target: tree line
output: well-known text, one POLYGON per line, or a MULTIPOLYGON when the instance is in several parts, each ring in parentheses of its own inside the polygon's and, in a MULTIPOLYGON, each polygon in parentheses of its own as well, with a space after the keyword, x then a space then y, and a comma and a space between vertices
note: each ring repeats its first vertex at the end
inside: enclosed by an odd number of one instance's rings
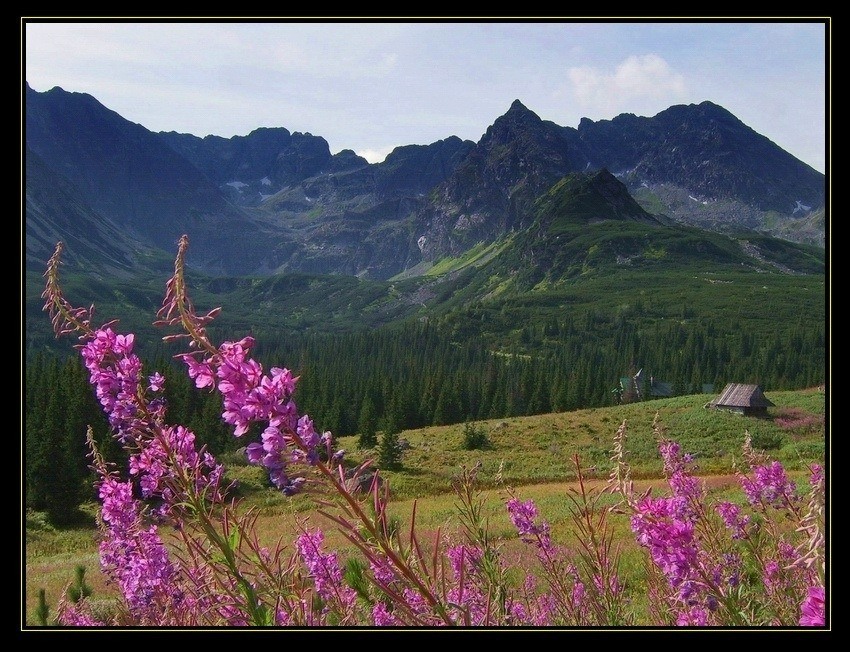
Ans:
MULTIPOLYGON (((718 392, 726 382, 758 383, 768 391, 802 388, 825 382, 825 331, 792 326, 759 333, 707 323, 668 320, 652 325, 583 316, 518 324, 512 339, 503 344, 442 323, 420 320, 378 330, 346 334, 293 334, 273 331, 254 333, 258 344, 254 355, 265 367, 284 366, 300 376, 295 397, 300 412, 310 414, 320 431, 329 430, 337 436, 359 435, 362 445, 377 445, 376 433, 423 427, 606 406, 617 402, 612 387, 635 366, 672 385, 676 395, 700 393, 705 384, 713 384, 718 392)), ((91 424, 103 451, 120 463, 121 449, 112 439, 79 357, 40 353, 26 360, 24 420, 24 474, 26 507, 46 512, 57 525, 72 519, 77 505, 93 498, 85 444, 86 427, 91 424)), ((233 437, 222 420, 219 394, 197 390, 172 352, 161 349, 151 354, 145 365, 146 375, 158 370, 167 377, 165 388, 169 422, 187 425, 214 454, 235 450, 248 442, 233 437)))

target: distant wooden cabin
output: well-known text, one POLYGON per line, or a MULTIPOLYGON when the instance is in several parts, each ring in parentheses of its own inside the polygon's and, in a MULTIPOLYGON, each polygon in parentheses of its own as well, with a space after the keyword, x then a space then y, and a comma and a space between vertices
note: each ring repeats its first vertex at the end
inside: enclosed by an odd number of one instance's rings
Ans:
POLYGON ((717 398, 709 403, 709 407, 736 412, 748 416, 766 416, 768 407, 776 405, 765 397, 762 389, 759 385, 729 383, 717 398))
POLYGON ((650 397, 659 398, 668 398, 674 396, 674 389, 673 384, 669 382, 656 380, 653 375, 650 378, 650 385, 649 389, 650 397))

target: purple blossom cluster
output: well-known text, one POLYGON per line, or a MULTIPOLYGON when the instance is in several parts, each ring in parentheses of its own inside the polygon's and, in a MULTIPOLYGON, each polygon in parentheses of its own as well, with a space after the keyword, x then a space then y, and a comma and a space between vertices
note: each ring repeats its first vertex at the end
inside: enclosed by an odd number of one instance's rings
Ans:
POLYGON ((249 463, 265 467, 273 484, 289 496, 298 492, 306 481, 300 477, 291 477, 287 470, 288 465, 294 463, 316 464, 322 446, 331 448, 330 433, 318 435, 309 416, 299 416, 295 402, 292 398, 297 380, 288 369, 273 367, 268 375, 264 374, 262 365, 249 357, 255 340, 250 336, 236 342, 224 342, 215 354, 197 360, 198 352, 181 355, 188 368, 188 373, 198 388, 216 387, 223 397, 223 420, 234 427, 234 436, 241 437, 248 431, 252 423, 267 423, 259 442, 252 442, 245 448, 249 463))
MULTIPOLYGON (((90 381, 117 437, 131 451, 129 473, 138 479, 144 498, 156 497, 163 499, 163 511, 182 499, 184 491, 178 488, 182 484, 175 475, 184 475, 193 481, 198 495, 205 494, 209 500, 218 501, 222 498, 219 490, 223 469, 208 452, 196 450, 194 434, 182 426, 168 426, 164 424, 166 406, 162 399, 146 395, 142 386, 142 363, 133 350, 136 337, 132 334, 118 334, 108 327, 95 330, 85 336, 81 351, 84 363, 90 374, 90 381)), ((147 390, 156 395, 163 390, 165 378, 157 371, 148 378, 147 390)))
MULTIPOLYGON (((654 498, 648 494, 633 503, 632 527, 638 542, 648 550, 650 557, 665 579, 670 590, 669 596, 677 605, 676 624, 686 626, 701 626, 724 623, 724 617, 733 621, 748 613, 776 625, 788 617, 788 607, 801 592, 801 584, 816 579, 816 574, 804 562, 799 550, 786 541, 782 532, 776 529, 772 521, 759 521, 759 528, 753 529, 752 518, 741 506, 728 501, 721 501, 713 507, 728 532, 729 543, 721 544, 722 530, 713 530, 704 504, 705 492, 688 470, 689 457, 681 454, 678 444, 664 440, 659 447, 665 466, 670 488, 670 496, 654 498), (761 578, 748 576, 744 585, 744 553, 761 569, 761 578), (752 536, 768 527, 770 536, 752 536), (763 605, 757 607, 746 601, 763 600, 763 605)), ((762 510, 767 507, 785 511, 790 518, 799 520, 797 489, 779 462, 760 463, 746 440, 743 448, 751 460, 751 476, 741 476, 740 481, 749 505, 762 510)), ((816 593, 804 603, 805 618, 801 618, 800 625, 818 621, 809 617, 819 609, 816 593)), ((817 488, 822 477, 820 465, 812 468, 812 485, 817 488)), ((817 527, 810 524, 814 539, 817 543, 817 527)), ((811 513, 817 513, 817 505, 810 505, 811 513)), ((798 527, 797 532, 806 531, 807 527, 798 527)))
POLYGON ((749 502, 752 506, 773 507, 779 509, 791 506, 800 501, 796 493, 796 484, 788 479, 784 468, 779 461, 774 461, 768 465, 757 466, 752 469, 754 478, 742 477, 741 484, 749 502))
POLYGON ((466 545, 458 545, 448 549, 446 553, 451 563, 453 584, 447 595, 447 600, 452 606, 452 617, 458 622, 470 626, 477 626, 485 624, 488 613, 488 600, 481 587, 480 566, 483 556, 483 552, 480 548, 466 545))
POLYGON ((314 585, 316 593, 324 603, 323 609, 326 613, 332 604, 346 614, 352 614, 355 606, 356 592, 343 582, 343 576, 336 552, 323 553, 324 533, 318 529, 313 532, 304 532, 296 539, 296 547, 314 585))
POLYGON ((726 527, 731 530, 733 539, 744 539, 747 535, 746 529, 750 521, 749 515, 743 514, 741 508, 737 505, 727 501, 723 501, 714 507, 723 520, 726 527))
POLYGON ((552 551, 552 547, 549 524, 544 520, 538 524, 536 521, 538 517, 538 510, 535 503, 531 500, 521 502, 516 498, 512 498, 507 501, 506 506, 511 520, 518 532, 522 540, 528 543, 535 543, 542 552, 552 551))
POLYGON ((808 589, 807 595, 801 606, 801 613, 799 621, 799 626, 820 627, 825 625, 825 589, 821 586, 813 586, 808 589))
MULTIPOLYGON (((419 626, 424 625, 438 627, 446 625, 445 621, 439 618, 429 606, 428 602, 420 592, 409 587, 393 587, 400 588, 398 592, 393 591, 393 599, 379 599, 372 606, 370 616, 373 624, 378 627, 387 627, 402 626, 409 623, 411 616, 419 626)), ((382 587, 385 591, 388 587, 382 587)))
POLYGON ((403 625, 406 617, 412 616, 417 623, 432 626, 444 626, 451 623, 468 626, 479 626, 488 624, 488 619, 491 615, 488 595, 482 587, 487 584, 480 568, 484 552, 476 546, 462 544, 449 547, 444 551, 451 570, 450 575, 443 576, 445 602, 449 605, 444 618, 439 615, 420 590, 407 586, 402 578, 385 562, 376 559, 369 563, 377 585, 387 598, 378 599, 372 607, 371 616, 374 624, 381 627, 403 625), (403 602, 403 608, 399 607, 398 600, 389 596, 399 596, 403 602))
POLYGON ((183 496, 183 489, 173 476, 174 472, 188 472, 194 483, 194 492, 198 495, 203 495, 209 500, 216 503, 222 501, 221 486, 224 470, 211 454, 204 450, 199 452, 196 447, 194 433, 182 426, 167 426, 156 429, 157 436, 150 439, 138 453, 131 456, 129 460, 129 474, 138 477, 143 497, 147 498, 156 497, 163 499, 163 508, 176 504, 183 496))
MULTIPOLYGON (((716 593, 722 589, 718 586, 720 565, 712 567, 709 554, 702 547, 697 528, 703 517, 705 490, 691 471, 692 456, 682 453, 679 443, 663 438, 658 445, 670 489, 670 496, 653 498, 649 493, 635 503, 630 525, 638 543, 647 550, 653 562, 663 575, 670 590, 670 596, 677 608, 677 625, 705 625, 718 605, 716 593)), ((721 511, 731 518, 735 512, 732 508, 726 507, 721 511)))
POLYGON ((121 441, 126 443, 132 440, 139 431, 144 429, 145 422, 139 395, 139 389, 142 365, 140 359, 132 352, 135 338, 133 334, 123 335, 116 333, 109 327, 95 330, 80 349, 84 364, 90 374, 90 383, 94 386, 96 395, 104 410, 112 427, 121 441))
POLYGON ((528 574, 524 581, 520 595, 520 599, 516 599, 511 602, 509 610, 509 624, 528 625, 539 627, 549 626, 553 624, 557 608, 556 601, 553 595, 549 592, 538 592, 537 587, 538 583, 534 575, 528 574))
POLYGON ((697 510, 694 508, 700 504, 704 496, 704 491, 698 479, 692 473, 693 456, 682 452, 679 443, 671 440, 663 439, 659 444, 659 449, 664 465, 664 469, 673 497, 677 499, 675 512, 679 518, 694 520, 697 516, 697 510))
MULTIPOLYGON (((568 550, 554 544, 551 539, 550 526, 547 521, 538 519, 538 510, 534 502, 530 500, 523 502, 511 497, 506 503, 509 515, 523 542, 535 546, 548 589, 534 595, 535 579, 527 574, 523 592, 525 597, 521 600, 512 600, 509 607, 512 617, 520 620, 526 618, 538 625, 551 625, 557 623, 580 625, 592 622, 593 602, 597 601, 600 594, 609 589, 616 593, 621 589, 619 581, 614 574, 604 581, 599 574, 599 568, 586 569, 586 582, 582 577, 576 564, 572 562, 568 550)), ((610 561, 603 552, 604 563, 610 561)))
POLYGON ((101 470, 99 494, 101 502, 101 518, 105 529, 99 552, 104 573, 118 585, 134 622, 145 625, 162 624, 165 614, 179 608, 185 597, 184 592, 179 588, 178 570, 170 560, 167 548, 160 539, 156 525, 145 525, 139 502, 133 498, 132 482, 121 482, 101 470))
POLYGON ((631 527, 639 544, 648 550, 651 558, 667 579, 678 600, 685 604, 692 602, 699 592, 698 574, 700 551, 692 519, 682 518, 681 499, 673 497, 654 498, 648 495, 637 503, 636 512, 631 519, 631 527))
POLYGON ((63 626, 70 627, 101 627, 105 624, 92 615, 87 610, 79 608, 76 604, 66 604, 60 605, 60 621, 63 626))

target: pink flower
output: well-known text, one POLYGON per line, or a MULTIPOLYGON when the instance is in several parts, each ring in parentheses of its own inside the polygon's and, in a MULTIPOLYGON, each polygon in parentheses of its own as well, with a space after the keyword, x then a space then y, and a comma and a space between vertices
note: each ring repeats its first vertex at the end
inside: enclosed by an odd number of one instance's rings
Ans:
POLYGON ((119 354, 129 355, 132 352, 135 335, 131 333, 124 336, 120 334, 115 337, 115 343, 114 350, 119 354))
POLYGON ((162 390, 164 385, 165 379, 159 372, 157 372, 150 376, 149 377, 149 387, 150 391, 154 392, 158 392, 162 390))
POLYGON ((59 619, 60 624, 69 627, 94 627, 103 626, 104 624, 96 619, 89 613, 81 609, 76 605, 65 605, 60 614, 59 619))
POLYGON ((200 389, 214 385, 214 373, 210 364, 206 361, 200 363, 190 354, 186 354, 181 356, 188 367, 188 373, 191 378, 195 380, 196 387, 200 389))
POLYGON ((538 515, 538 510, 532 499, 523 503, 512 497, 506 504, 511 520, 523 541, 527 543, 536 543, 541 550, 551 550, 550 527, 547 521, 543 521, 538 525, 535 521, 538 515))
POLYGON ((768 466, 758 466, 753 469, 755 479, 742 478, 741 483, 751 505, 756 506, 760 505, 771 506, 780 509, 793 503, 797 498, 795 494, 796 486, 794 482, 789 480, 782 465, 779 461, 774 461, 768 466))
POLYGON ((815 586, 808 589, 808 594, 801 606, 801 616, 799 622, 799 626, 809 626, 816 627, 825 625, 825 595, 824 588, 819 586, 815 586))
POLYGON ((372 615, 374 624, 379 627, 390 626, 394 626, 400 624, 383 602, 378 602, 373 606, 372 615))
POLYGON ((356 592, 351 588, 345 585, 343 581, 343 573, 338 560, 337 552, 324 553, 322 549, 324 540, 324 533, 318 528, 314 533, 304 532, 296 539, 296 547, 314 583, 317 594, 326 602, 337 600, 345 611, 353 607, 356 597, 356 592))
POLYGON ((733 531, 732 539, 742 539, 746 537, 746 528, 750 519, 748 515, 742 515, 739 507, 731 502, 725 501, 718 504, 715 508, 717 513, 723 518, 726 527, 733 531))
POLYGON ((677 618, 677 626, 704 626, 708 624, 707 614, 704 609, 697 607, 692 607, 687 610, 678 613, 677 618))

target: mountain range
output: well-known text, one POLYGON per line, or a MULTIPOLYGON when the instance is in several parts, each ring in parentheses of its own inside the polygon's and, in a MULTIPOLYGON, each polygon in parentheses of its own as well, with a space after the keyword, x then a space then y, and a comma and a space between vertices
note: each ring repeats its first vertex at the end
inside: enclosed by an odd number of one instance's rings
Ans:
POLYGON ((715 104, 677 105, 648 118, 627 114, 595 122, 584 118, 576 129, 544 120, 516 99, 476 143, 450 135, 429 145, 399 145, 380 163, 371 164, 349 149, 332 155, 324 137, 277 128, 262 128, 231 138, 151 131, 120 116, 89 95, 56 88, 39 93, 25 86, 25 268, 41 272, 58 239, 69 243, 68 254, 76 263, 98 273, 131 276, 141 269, 164 269, 182 233, 190 234, 190 265, 210 276, 270 276, 286 273, 333 274, 379 281, 433 275, 449 262, 507 259, 529 283, 577 273, 587 263, 588 249, 574 249, 578 238, 593 224, 619 224, 619 235, 597 243, 596 252, 620 264, 640 264, 663 250, 667 257, 719 255, 798 273, 818 266, 809 247, 825 249, 826 178, 715 104), (658 247, 652 235, 664 233, 668 246, 658 247))

